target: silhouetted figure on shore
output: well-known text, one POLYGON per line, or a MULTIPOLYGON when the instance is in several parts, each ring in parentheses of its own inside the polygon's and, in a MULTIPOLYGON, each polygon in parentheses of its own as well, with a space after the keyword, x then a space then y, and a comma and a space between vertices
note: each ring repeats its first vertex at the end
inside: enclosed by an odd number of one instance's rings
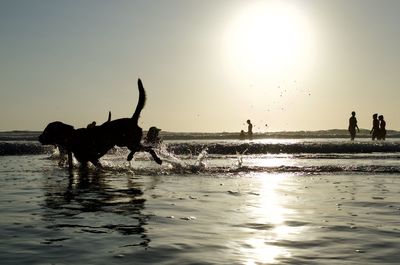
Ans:
POLYGON ((245 134, 244 130, 241 130, 239 138, 241 140, 245 140, 246 135, 245 134))
POLYGON ((373 115, 373 124, 372 128, 370 132, 371 135, 372 133, 372 140, 374 140, 378 138, 379 132, 379 125, 378 114, 376 113, 374 114, 373 115))
POLYGON ((248 137, 251 141, 253 138, 253 130, 252 132, 253 126, 250 120, 247 120, 248 128, 248 133, 247 131, 248 137))
POLYGON ((353 110, 351 114, 352 115, 349 119, 349 124, 348 129, 350 133, 351 139, 353 141, 355 137, 356 133, 356 128, 359 133, 359 128, 357 124, 357 120, 355 116, 356 114, 353 110))
POLYGON ((386 136, 386 123, 384 119, 383 115, 379 115, 378 120, 379 118, 379 129, 378 140, 385 140, 386 136))

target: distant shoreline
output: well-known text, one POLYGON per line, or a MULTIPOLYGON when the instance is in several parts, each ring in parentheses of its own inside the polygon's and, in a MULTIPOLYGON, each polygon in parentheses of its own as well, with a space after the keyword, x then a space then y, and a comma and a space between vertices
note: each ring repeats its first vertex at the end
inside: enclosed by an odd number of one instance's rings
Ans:
MULTIPOLYGON (((330 130, 306 131, 289 131, 267 132, 255 132, 253 135, 253 139, 301 139, 324 138, 328 139, 335 138, 341 138, 345 139, 349 138, 349 134, 347 130, 343 129, 332 129, 330 130)), ((165 140, 190 140, 194 139, 215 140, 221 139, 222 140, 226 140, 239 139, 239 132, 217 132, 213 133, 207 132, 175 132, 161 131, 160 136, 165 140)), ((15 130, 13 131, 6 131, 0 132, 0 141, 36 141, 41 132, 42 131, 15 130)), ((355 138, 370 138, 371 136, 368 129, 361 129, 355 138)), ((387 130, 387 138, 400 138, 400 131, 392 130, 387 130)))

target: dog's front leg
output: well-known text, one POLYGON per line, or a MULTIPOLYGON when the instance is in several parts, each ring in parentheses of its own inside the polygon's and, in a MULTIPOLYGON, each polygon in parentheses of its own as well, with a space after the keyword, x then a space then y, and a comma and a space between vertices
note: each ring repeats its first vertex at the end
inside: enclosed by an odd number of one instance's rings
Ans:
POLYGON ((132 151, 128 154, 127 159, 127 161, 131 161, 133 159, 133 155, 134 155, 136 151, 132 151))
POLYGON ((146 146, 142 146, 142 150, 147 152, 150 153, 155 162, 159 164, 160 165, 162 164, 162 160, 160 159, 152 148, 153 147, 146 146))
POLYGON ((69 169, 73 169, 73 161, 72 152, 68 150, 67 153, 68 151, 68 163, 69 169))
POLYGON ((128 147, 131 152, 129 153, 127 157, 127 161, 131 161, 133 159, 133 155, 137 152, 142 150, 143 148, 140 144, 139 146, 135 146, 131 148, 128 147))
POLYGON ((151 149, 147 151, 151 154, 152 158, 153 156, 154 161, 160 165, 162 164, 162 161, 157 155, 153 149, 151 149))
POLYGON ((90 161, 94 166, 98 168, 102 168, 102 166, 100 162, 98 161, 100 160, 92 160, 94 161, 90 161))

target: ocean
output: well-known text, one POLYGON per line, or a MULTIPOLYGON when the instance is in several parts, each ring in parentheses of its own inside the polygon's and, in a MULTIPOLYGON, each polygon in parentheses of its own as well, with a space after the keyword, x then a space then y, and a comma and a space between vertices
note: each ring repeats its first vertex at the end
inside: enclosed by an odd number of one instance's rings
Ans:
POLYGON ((1 264, 268 264, 400 264, 400 138, 398 134, 389 133, 386 141, 371 141, 365 132, 352 143, 345 131, 332 131, 256 134, 254 140, 236 140, 237 135, 230 133, 206 134, 162 133, 164 142, 156 151, 164 162, 160 167, 146 153, 137 153, 131 163, 125 161, 128 150, 116 147, 101 159, 103 169, 75 167, 71 172, 54 147, 40 145, 37 140, 38 132, 0 132, 0 254, 1 264))

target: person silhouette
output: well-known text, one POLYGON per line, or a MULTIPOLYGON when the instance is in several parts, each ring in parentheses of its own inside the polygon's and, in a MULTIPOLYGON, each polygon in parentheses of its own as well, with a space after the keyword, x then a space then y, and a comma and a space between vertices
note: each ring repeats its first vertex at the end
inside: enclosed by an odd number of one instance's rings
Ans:
POLYGON ((386 123, 384 119, 383 115, 379 115, 379 117, 378 117, 380 125, 379 126, 379 134, 378 139, 381 140, 385 140, 386 134, 386 123))
POLYGON ((349 119, 349 124, 348 129, 350 133, 351 139, 353 141, 355 137, 356 133, 356 128, 359 133, 359 128, 357 124, 357 120, 355 116, 356 115, 355 111, 352 111, 351 115, 352 115, 349 119))
POLYGON ((379 121, 377 117, 378 117, 378 114, 376 113, 374 114, 373 115, 373 123, 372 130, 371 128, 370 134, 372 134, 372 140, 374 140, 378 137, 379 131, 379 121))
POLYGON ((253 132, 252 130, 253 126, 250 120, 248 118, 247 122, 248 126, 248 130, 247 135, 248 133, 248 137, 251 141, 253 138, 253 132))
POLYGON ((244 130, 241 130, 239 137, 240 140, 244 140, 245 138, 245 134, 244 130))

